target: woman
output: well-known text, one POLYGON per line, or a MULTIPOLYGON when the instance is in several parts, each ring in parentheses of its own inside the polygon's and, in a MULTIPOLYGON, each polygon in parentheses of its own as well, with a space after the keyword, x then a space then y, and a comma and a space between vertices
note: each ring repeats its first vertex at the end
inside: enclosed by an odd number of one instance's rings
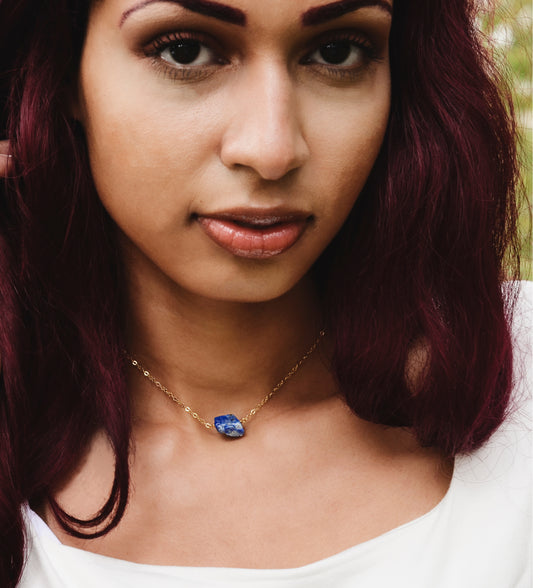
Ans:
POLYGON ((3 0, 0 6, 3 114, 10 156, 1 210, 2 317, 0 347, 2 357, 0 518, 2 586, 354 586, 482 586, 528 586, 527 472, 521 415, 527 381, 513 376, 513 365, 523 364, 527 294, 508 281, 516 267, 515 129, 473 25, 473 6, 464 0, 376 1, 126 0, 32 2, 3 0), (517 294, 515 348, 508 324, 517 294))

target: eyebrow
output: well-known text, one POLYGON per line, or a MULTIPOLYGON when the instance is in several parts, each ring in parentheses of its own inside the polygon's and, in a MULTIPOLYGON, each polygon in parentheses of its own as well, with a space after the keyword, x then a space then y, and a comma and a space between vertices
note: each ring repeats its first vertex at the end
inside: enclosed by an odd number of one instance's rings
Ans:
POLYGON ((377 7, 387 12, 392 15, 392 6, 387 0, 340 0, 329 4, 308 9, 301 17, 301 21, 303 26, 316 26, 323 23, 340 17, 347 13, 355 11, 365 7, 377 7))
POLYGON ((142 0, 124 12, 121 17, 118 27, 121 27, 129 16, 133 13, 151 4, 158 2, 172 3, 177 4, 188 10, 226 22, 240 26, 246 26, 246 16, 244 12, 238 9, 210 0, 142 0))

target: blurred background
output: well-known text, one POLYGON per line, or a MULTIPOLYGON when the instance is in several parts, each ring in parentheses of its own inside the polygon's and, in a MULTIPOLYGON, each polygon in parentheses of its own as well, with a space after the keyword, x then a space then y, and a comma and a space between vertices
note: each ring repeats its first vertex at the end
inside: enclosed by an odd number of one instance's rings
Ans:
POLYGON ((507 69, 511 79, 521 135, 521 155, 526 198, 522 201, 522 213, 520 219, 522 234, 522 250, 523 258, 521 270, 522 278, 533 280, 533 243, 531 237, 531 221, 533 196, 532 165, 532 152, 533 146, 532 135, 533 119, 532 96, 532 69, 531 62, 533 6, 531 0, 485 0, 485 4, 496 8, 493 17, 483 13, 480 18, 480 28, 489 38, 498 59, 507 69))

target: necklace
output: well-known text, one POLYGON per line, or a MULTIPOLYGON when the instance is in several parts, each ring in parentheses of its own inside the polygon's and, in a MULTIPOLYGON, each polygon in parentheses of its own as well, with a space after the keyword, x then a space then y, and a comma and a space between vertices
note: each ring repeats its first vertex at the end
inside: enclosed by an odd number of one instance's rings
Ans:
POLYGON ((247 413, 243 418, 239 419, 233 414, 228 414, 216 416, 213 423, 207 421, 189 406, 188 406, 159 381, 136 359, 125 350, 124 355, 134 367, 156 387, 163 392, 174 402, 193 418, 207 429, 214 429, 221 434, 228 437, 237 438, 242 437, 245 432, 243 425, 261 409, 285 384, 299 369, 304 362, 309 358, 316 349, 321 339, 325 334, 325 330, 321 330, 318 336, 312 345, 300 359, 289 371, 258 404, 247 413))

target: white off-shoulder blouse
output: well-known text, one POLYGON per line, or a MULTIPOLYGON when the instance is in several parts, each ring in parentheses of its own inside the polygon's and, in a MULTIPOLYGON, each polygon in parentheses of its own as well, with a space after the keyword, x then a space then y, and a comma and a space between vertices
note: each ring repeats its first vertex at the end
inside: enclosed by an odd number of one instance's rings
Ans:
POLYGON ((487 444, 473 454, 457 457, 450 487, 442 501, 428 513, 382 535, 327 558, 301 567, 289 569, 249 569, 144 565, 108 557, 63 545, 39 516, 27 507, 25 511, 28 538, 27 559, 20 588, 229 588, 235 586, 257 588, 532 588, 532 479, 531 392, 533 388, 533 283, 523 282, 513 327, 516 354, 515 385, 512 409, 508 418, 487 444))

